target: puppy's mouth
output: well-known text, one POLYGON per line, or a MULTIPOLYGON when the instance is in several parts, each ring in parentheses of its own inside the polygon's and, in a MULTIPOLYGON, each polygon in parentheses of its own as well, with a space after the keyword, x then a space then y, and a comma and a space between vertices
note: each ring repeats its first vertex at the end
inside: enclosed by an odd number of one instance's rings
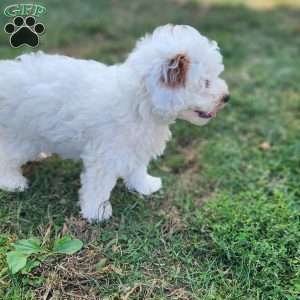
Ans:
POLYGON ((195 109, 193 110, 198 116, 199 117, 204 119, 208 119, 215 118, 217 114, 217 112, 225 105, 222 103, 220 103, 215 106, 212 111, 204 111, 199 109, 195 109))
POLYGON ((216 116, 216 112, 207 112, 199 110, 194 110, 195 114, 196 112, 197 114, 200 118, 208 119, 212 118, 216 116))

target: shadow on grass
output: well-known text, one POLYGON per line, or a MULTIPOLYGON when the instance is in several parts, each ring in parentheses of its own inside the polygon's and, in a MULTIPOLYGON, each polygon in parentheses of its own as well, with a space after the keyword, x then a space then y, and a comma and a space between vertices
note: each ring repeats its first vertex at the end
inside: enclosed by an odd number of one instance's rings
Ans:
MULTIPOLYGON (((80 211, 78 195, 80 187, 80 174, 82 167, 81 163, 68 160, 61 160, 56 156, 40 162, 30 162, 23 167, 23 173, 29 181, 29 187, 25 192, 15 193, 0 192, 0 227, 2 232, 14 232, 20 234, 26 234, 38 227, 42 228, 50 224, 54 224, 58 226, 62 226, 66 220, 68 223, 70 218, 80 218, 80 211)), ((112 192, 111 198, 114 214, 114 220, 109 222, 113 226, 115 219, 119 223, 123 217, 129 220, 133 217, 137 217, 141 222, 146 216, 145 209, 148 203, 136 194, 131 194, 120 179, 112 192), (138 212, 142 213, 143 217, 138 217, 138 212), (138 210, 134 214, 133 210, 138 210)), ((103 223, 102 226, 107 226, 103 223)))

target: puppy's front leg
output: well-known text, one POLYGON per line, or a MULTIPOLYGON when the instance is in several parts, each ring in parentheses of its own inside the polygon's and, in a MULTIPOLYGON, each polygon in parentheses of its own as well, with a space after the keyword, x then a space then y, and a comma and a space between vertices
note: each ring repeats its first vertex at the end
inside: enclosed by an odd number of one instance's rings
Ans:
POLYGON ((145 195, 149 195, 157 191, 161 188, 162 184, 161 179, 156 177, 150 176, 147 172, 147 166, 142 166, 144 167, 140 167, 135 170, 130 174, 128 176, 125 180, 127 186, 129 190, 134 190, 141 194, 145 195))
POLYGON ((110 171, 105 171, 102 165, 100 166, 96 164, 96 165, 86 167, 84 172, 81 175, 81 179, 80 200, 81 210, 82 216, 90 221, 94 220, 99 221, 103 221, 109 219, 112 215, 112 209, 111 205, 109 201, 110 194, 115 184, 117 179, 115 175, 110 171))

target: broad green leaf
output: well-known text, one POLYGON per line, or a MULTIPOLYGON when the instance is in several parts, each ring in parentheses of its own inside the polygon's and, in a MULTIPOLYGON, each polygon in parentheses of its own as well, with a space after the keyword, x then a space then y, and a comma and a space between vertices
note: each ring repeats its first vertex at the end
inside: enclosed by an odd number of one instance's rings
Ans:
POLYGON ((58 253, 69 254, 73 254, 78 251, 82 248, 83 244, 80 240, 76 239, 71 239, 71 237, 67 236, 65 236, 55 241, 53 251, 58 253))
POLYGON ((41 250, 40 244, 41 244, 40 240, 36 238, 32 238, 30 239, 25 239, 16 241, 13 245, 17 251, 24 254, 29 255, 40 252, 41 250))
POLYGON ((7 254, 7 260, 8 266, 12 273, 12 274, 16 274, 18 272, 23 268, 26 266, 27 259, 27 255, 24 254, 16 251, 12 251, 8 253, 7 254))

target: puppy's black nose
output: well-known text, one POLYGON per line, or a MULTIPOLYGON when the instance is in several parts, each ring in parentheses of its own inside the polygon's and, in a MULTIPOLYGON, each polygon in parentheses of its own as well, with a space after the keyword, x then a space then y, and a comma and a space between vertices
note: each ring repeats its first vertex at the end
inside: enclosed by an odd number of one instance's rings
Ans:
POLYGON ((224 104, 225 103, 229 102, 230 98, 230 95, 228 94, 224 96, 222 100, 223 100, 224 104))

